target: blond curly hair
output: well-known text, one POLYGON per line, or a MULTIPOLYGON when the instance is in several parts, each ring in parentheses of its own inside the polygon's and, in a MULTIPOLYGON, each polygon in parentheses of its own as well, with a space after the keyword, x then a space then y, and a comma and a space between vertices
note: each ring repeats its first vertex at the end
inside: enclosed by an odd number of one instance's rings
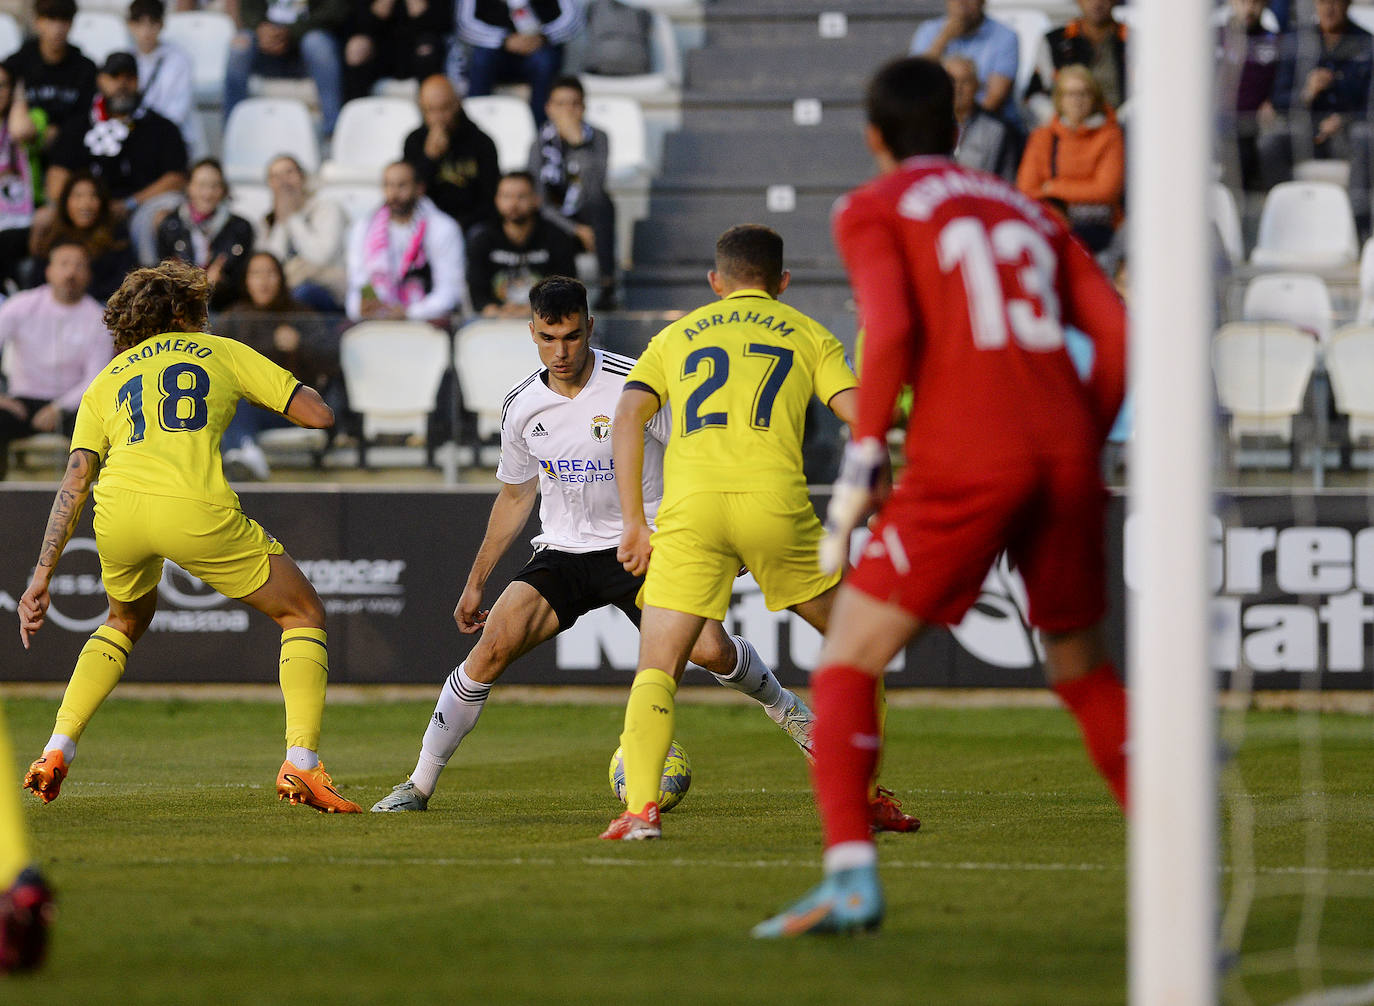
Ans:
POLYGON ((107 303, 102 320, 113 336, 115 352, 127 350, 156 335, 174 331, 203 331, 207 323, 207 303, 212 285, 203 270, 180 260, 167 259, 155 267, 138 269, 130 273, 107 303))

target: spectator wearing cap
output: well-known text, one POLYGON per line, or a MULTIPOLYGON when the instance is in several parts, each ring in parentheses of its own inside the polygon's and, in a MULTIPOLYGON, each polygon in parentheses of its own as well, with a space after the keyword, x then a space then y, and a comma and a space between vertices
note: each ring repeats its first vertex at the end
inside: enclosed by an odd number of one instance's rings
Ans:
POLYGON ((133 0, 128 9, 127 24, 134 43, 143 105, 157 112, 179 127, 189 152, 194 156, 204 152, 206 144, 199 120, 195 114, 193 69, 190 55, 177 44, 162 40, 165 7, 162 0, 133 0))
POLYGON ((48 145, 54 143, 58 134, 57 124, 89 108, 95 89, 96 68, 94 63, 67 41, 76 11, 75 0, 37 0, 34 6, 34 35, 3 62, 17 86, 22 85, 24 97, 31 111, 40 111, 46 118, 43 142, 48 145))
POLYGON ((378 79, 385 78, 423 80, 432 75, 443 72, 447 54, 446 37, 453 29, 453 0, 353 0, 353 18, 344 52, 344 80, 346 100, 367 95, 378 79))
POLYGON ((136 58, 129 52, 116 52, 109 55, 97 74, 97 94, 89 109, 62 123, 59 139, 50 152, 50 165, 45 180, 46 192, 61 193, 71 173, 84 168, 104 184, 113 200, 116 217, 128 220, 130 235, 141 263, 152 264, 156 261, 155 232, 160 217, 180 204, 187 182, 187 150, 179 129, 162 115, 141 104, 136 58))
POLYGON ((253 75, 294 78, 310 77, 315 83, 319 97, 324 137, 332 136, 343 98, 342 61, 339 37, 346 28, 352 13, 349 0, 260 0, 241 0, 239 7, 242 29, 232 42, 226 69, 224 107, 226 118, 237 104, 247 97, 249 77, 253 75))

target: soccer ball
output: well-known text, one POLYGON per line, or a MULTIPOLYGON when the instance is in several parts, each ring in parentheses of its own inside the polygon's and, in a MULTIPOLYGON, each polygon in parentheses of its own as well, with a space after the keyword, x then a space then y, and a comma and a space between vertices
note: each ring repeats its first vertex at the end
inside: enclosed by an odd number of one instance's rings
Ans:
MULTIPOLYGON (((689 759, 685 751, 675 739, 671 745, 665 760, 658 799, 659 810, 663 812, 669 811, 679 804, 688 791, 691 781, 691 768, 689 759)), ((622 803, 626 803, 626 785, 622 749, 618 747, 612 756, 609 767, 609 777, 612 791, 622 803)))

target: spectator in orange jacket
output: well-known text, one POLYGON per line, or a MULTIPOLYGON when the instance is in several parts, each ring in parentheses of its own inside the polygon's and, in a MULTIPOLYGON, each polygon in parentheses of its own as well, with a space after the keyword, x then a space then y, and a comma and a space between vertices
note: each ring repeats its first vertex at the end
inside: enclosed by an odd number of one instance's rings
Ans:
POLYGON ((1102 90, 1087 67, 1076 64, 1060 68, 1053 91, 1055 118, 1030 134, 1017 176, 1017 187, 1028 196, 1050 204, 1067 218, 1076 234, 1097 254, 1108 247, 1121 221, 1125 174, 1124 136, 1111 109, 1105 103, 1102 90))

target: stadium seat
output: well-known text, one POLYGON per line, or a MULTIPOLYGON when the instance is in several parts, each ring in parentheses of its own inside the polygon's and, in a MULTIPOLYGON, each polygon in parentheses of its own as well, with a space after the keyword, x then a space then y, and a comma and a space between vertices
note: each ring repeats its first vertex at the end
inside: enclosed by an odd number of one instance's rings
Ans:
POLYGON ((1355 316, 1356 324, 1374 324, 1374 238, 1365 243, 1360 260, 1358 278, 1359 300, 1355 316))
POLYGON ((527 102, 510 95, 487 95, 465 98, 462 104, 466 115, 493 139, 497 149, 499 165, 502 172, 528 168, 530 151, 536 137, 534 119, 527 102))
POLYGON ((181 46, 191 56, 196 101, 200 103, 222 102, 229 49, 236 30, 233 19, 227 14, 218 11, 200 10, 183 12, 171 11, 166 16, 163 38, 181 46))
POLYGON ((381 434, 403 434, 426 439, 427 460, 432 463, 434 447, 427 436, 429 415, 437 408, 439 387, 452 359, 452 344, 448 333, 419 321, 370 321, 361 323, 343 333, 340 342, 340 363, 351 409, 363 418, 358 457, 359 466, 366 467, 366 447, 381 434))
POLYGON ((332 139, 330 158, 321 165, 320 177, 323 182, 378 183, 385 166, 401 158, 405 137, 422 123, 421 116, 416 102, 400 98, 380 97, 361 97, 348 102, 342 107, 332 139))
POLYGON ((1337 411, 1348 417, 1348 439, 1353 447, 1374 440, 1374 325, 1355 324, 1342 327, 1333 333, 1325 352, 1325 363, 1337 411))
POLYGON ((1350 173, 1350 162, 1346 160, 1329 158, 1325 159, 1311 159, 1298 162, 1293 167, 1293 181, 1326 182, 1337 185, 1344 189, 1348 189, 1350 173))
POLYGON ((1293 324, 1234 322, 1221 327, 1213 338, 1213 368, 1219 403, 1231 415, 1230 440, 1234 448, 1246 435, 1275 437, 1290 450, 1293 442, 1293 419, 1303 412, 1305 392, 1317 362, 1318 346, 1316 339, 1293 324))
POLYGON ((1031 8, 1000 8, 988 14, 991 18, 1014 31, 1018 39, 1018 70, 1013 92, 1014 99, 1023 96, 1034 72, 1038 53, 1046 35, 1053 25, 1049 16, 1043 9, 1031 8))
POLYGON ((109 54, 118 51, 133 52, 134 44, 123 16, 108 10, 78 10, 73 22, 69 36, 70 43, 76 46, 99 67, 109 54))
MULTIPOLYGON (((658 98, 666 92, 681 86, 683 78, 682 57, 671 19, 665 12, 651 10, 650 67, 649 73, 614 76, 583 72, 579 76, 589 99, 594 96, 613 95, 650 99, 658 98)), ((647 0, 633 0, 630 6, 649 7, 647 0)))
POLYGON ((540 368, 541 363, 526 321, 514 319, 481 319, 465 325, 454 335, 454 363, 465 409, 478 415, 478 436, 484 438, 499 431, 505 398, 514 387, 540 368))
POLYGON ((369 184, 354 184, 328 183, 319 187, 318 192, 321 197, 329 199, 343 207, 351 224, 373 213, 382 204, 383 196, 380 184, 375 183, 369 184))
POLYGON ((587 122, 607 133, 609 150, 608 181, 610 188, 619 183, 633 182, 647 177, 649 170, 645 121, 642 108, 633 98, 616 95, 587 95, 585 117, 587 122))
POLYGON ((244 182, 232 184, 229 194, 229 200, 231 211, 247 220, 257 227, 272 208, 273 198, 270 188, 265 184, 257 184, 244 182))
POLYGON ((1274 321, 1292 324, 1314 335, 1323 343, 1329 338, 1333 325, 1333 314, 1331 300, 1326 285, 1320 277, 1303 273, 1274 273, 1255 277, 1246 287, 1242 307, 1242 319, 1246 321, 1274 321))
POLYGON ((228 181, 262 183, 265 178, 267 164, 275 157, 282 154, 293 155, 307 174, 314 174, 318 169, 320 161, 315 131, 309 110, 303 103, 291 99, 269 98, 248 98, 235 106, 225 125, 223 141, 225 175, 228 181))
POLYGON ((1344 188, 1328 182, 1294 182, 1277 184, 1265 198, 1255 247, 1251 254, 1251 264, 1261 267, 1282 268, 1288 267, 1313 268, 1335 267, 1354 263, 1360 252, 1350 200, 1344 188))
POLYGON ((15 18, 7 12, 0 12, 0 60, 6 58, 20 48, 23 40, 23 32, 15 18))
POLYGON ((1374 32, 1374 4, 1360 4, 1352 3, 1348 10, 1347 16, 1349 20, 1359 27, 1367 31, 1374 32))
POLYGON ((1244 263, 1244 246, 1239 211, 1234 193, 1222 183, 1218 182, 1212 184, 1210 208, 1212 219, 1217 229, 1222 247, 1230 263, 1234 266, 1244 263))

